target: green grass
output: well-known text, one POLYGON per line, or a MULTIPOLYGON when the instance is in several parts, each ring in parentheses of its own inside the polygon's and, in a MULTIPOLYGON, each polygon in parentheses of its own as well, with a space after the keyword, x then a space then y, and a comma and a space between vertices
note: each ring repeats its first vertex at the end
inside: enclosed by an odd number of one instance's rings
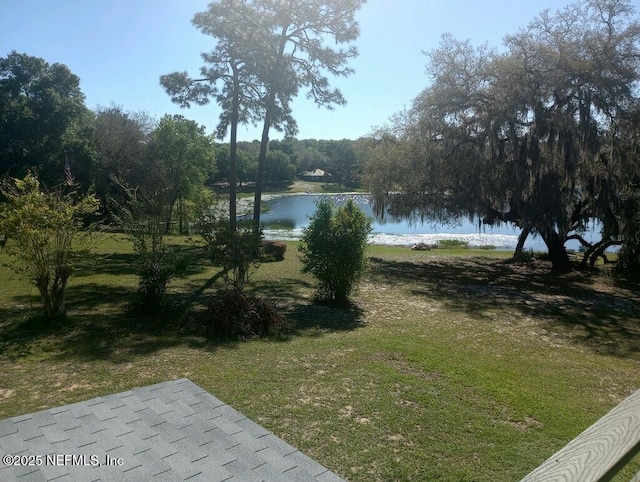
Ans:
MULTIPOLYGON (((417 251, 394 247, 371 247, 371 266, 350 307, 341 309, 313 303, 313 278, 301 274, 296 244, 290 242, 284 262, 264 264, 258 271, 251 289, 273 300, 298 326, 289 338, 220 343, 208 341, 182 328, 190 312, 183 306, 164 320, 136 319, 126 311, 137 287, 130 244, 117 235, 99 238, 96 262, 71 279, 68 290, 69 314, 49 327, 37 315, 37 294, 2 264, 9 258, 0 252, 0 417, 7 417, 181 377, 189 378, 345 478, 356 481, 425 480, 517 481, 640 386, 640 297, 626 285, 618 285, 610 278, 574 273, 553 277, 544 263, 514 264, 506 262, 510 253, 472 249, 417 251)), ((171 238, 196 259, 187 276, 170 284, 169 299, 178 306, 216 272, 183 238, 171 238)), ((629 480, 640 467, 636 459, 619 480, 629 480)))

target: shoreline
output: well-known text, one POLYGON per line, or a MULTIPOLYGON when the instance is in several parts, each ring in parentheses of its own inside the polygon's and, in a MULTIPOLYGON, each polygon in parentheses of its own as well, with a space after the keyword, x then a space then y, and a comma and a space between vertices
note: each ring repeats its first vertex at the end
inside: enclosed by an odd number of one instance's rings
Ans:
MULTIPOLYGON (((261 202, 266 202, 283 197, 298 196, 322 196, 345 195, 370 195, 370 193, 362 192, 345 192, 333 193, 329 192, 325 193, 315 192, 277 192, 273 193, 262 194, 261 202)), ((253 213, 254 200, 254 196, 237 199, 236 207, 238 216, 249 214, 253 213)), ((230 202, 226 199, 220 201, 217 205, 228 211, 228 204, 230 202)))
MULTIPOLYGON (((433 244, 441 240, 459 240, 467 242, 470 249, 493 246, 495 250, 515 250, 518 240, 518 234, 495 233, 477 232, 438 232, 434 229, 427 233, 415 233, 403 234, 381 231, 372 233, 369 238, 369 243, 373 245, 410 247, 420 243, 433 244)), ((263 195, 261 200, 265 203, 276 199, 294 196, 315 196, 367 195, 371 193, 361 192, 341 192, 337 193, 319 192, 271 192, 263 195)), ((284 229, 279 228, 271 229, 267 226, 263 226, 263 231, 266 239, 272 240, 291 241, 298 240, 302 232, 302 228, 284 229)), ((254 198, 250 196, 238 200, 237 205, 238 217, 253 213, 254 198)), ((524 247, 526 251, 546 252, 547 248, 539 237, 531 235, 527 240, 524 247)), ((566 246, 568 250, 579 251, 579 245, 575 242, 566 246)), ((217 205, 223 209, 228 209, 228 200, 224 200, 217 205)), ((267 214, 269 209, 262 213, 267 214)))

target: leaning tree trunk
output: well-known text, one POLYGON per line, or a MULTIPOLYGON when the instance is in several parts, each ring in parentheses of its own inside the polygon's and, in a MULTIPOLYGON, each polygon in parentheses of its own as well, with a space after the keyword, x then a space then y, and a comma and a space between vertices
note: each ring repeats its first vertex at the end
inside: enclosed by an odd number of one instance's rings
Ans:
POLYGON ((525 242, 527 238, 531 231, 531 227, 526 227, 524 228, 523 228, 519 236, 516 248, 515 249, 514 257, 516 257, 521 254, 522 254, 525 242))
POLYGON ((171 233, 171 229, 172 229, 171 223, 173 218, 173 210, 175 205, 176 199, 172 198, 169 202, 168 212, 166 216, 165 227, 165 232, 167 233, 171 233))

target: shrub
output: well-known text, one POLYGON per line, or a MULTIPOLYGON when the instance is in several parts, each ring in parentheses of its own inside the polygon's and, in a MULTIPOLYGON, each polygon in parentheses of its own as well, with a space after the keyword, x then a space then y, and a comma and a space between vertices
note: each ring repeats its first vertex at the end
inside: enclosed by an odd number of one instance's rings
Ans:
POLYGON ((372 229, 369 221, 363 211, 356 206, 352 199, 344 206, 336 209, 330 201, 321 201, 307 228, 303 231, 302 244, 298 247, 302 254, 303 272, 312 274, 319 280, 318 297, 325 300, 343 302, 347 300, 357 282, 364 272, 366 265, 365 253, 367 245, 368 236, 372 229))
POLYGON ((447 249, 465 249, 469 247, 469 243, 466 241, 454 239, 441 239, 443 240, 438 240, 437 245, 438 248, 447 249))
POLYGON ((125 227, 133 245, 139 279, 137 295, 137 309, 144 313, 155 313, 161 311, 164 307, 164 298, 168 284, 173 277, 183 272, 186 268, 187 260, 186 256, 180 256, 174 251, 169 249, 164 241, 164 222, 161 218, 145 217, 136 219, 131 218, 125 227))
POLYGON ((535 253, 532 248, 527 249, 529 250, 516 251, 510 261, 517 263, 530 263, 540 259, 541 253, 535 253))
POLYGON ((203 314, 204 331, 208 336, 222 338, 237 338, 246 339, 288 332, 289 326, 285 318, 279 314, 275 306, 268 301, 256 296, 247 294, 238 290, 229 289, 219 291, 214 297, 203 314))
POLYGON ((283 261, 287 246, 285 243, 276 241, 266 240, 262 242, 261 247, 260 260, 263 262, 270 262, 283 261))
POLYGON ((235 290, 243 290, 260 263, 260 249, 262 237, 261 231, 256 235, 253 231, 253 226, 250 220, 238 221, 235 232, 230 231, 228 219, 217 219, 212 216, 206 216, 202 219, 200 228, 211 260, 213 264, 222 267, 222 275, 226 283, 235 290))
POLYGON ((166 222, 166 217, 158 198, 139 195, 137 189, 129 187, 123 181, 116 180, 125 193, 126 203, 119 203, 114 199, 110 199, 114 216, 128 236, 132 243, 135 256, 135 266, 139 279, 136 304, 136 309, 143 314, 150 314, 162 311, 165 306, 164 299, 166 292, 167 285, 174 276, 182 274, 186 269, 189 259, 166 246, 164 238, 167 229, 166 222))
POLYGON ((0 232, 4 234, 4 244, 9 239, 8 248, 18 261, 16 267, 40 293, 45 318, 51 318, 65 313, 65 296, 67 283, 78 261, 87 250, 89 232, 82 229, 83 218, 98 212, 99 202, 93 195, 87 195, 76 198, 75 194, 66 194, 59 190, 50 192, 43 190, 36 176, 28 172, 23 180, 7 178, 0 186, 0 192, 7 198, 7 202, 0 204, 0 232))

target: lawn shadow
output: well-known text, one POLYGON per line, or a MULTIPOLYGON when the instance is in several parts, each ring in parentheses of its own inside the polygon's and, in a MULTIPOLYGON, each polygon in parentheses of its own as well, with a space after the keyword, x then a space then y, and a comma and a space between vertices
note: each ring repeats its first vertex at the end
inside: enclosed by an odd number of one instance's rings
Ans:
MULTIPOLYGON (((137 284, 133 276, 125 282, 122 276, 134 274, 132 266, 133 254, 118 254, 105 258, 102 262, 84 267, 94 275, 109 274, 103 283, 80 273, 67 288, 67 316, 51 321, 45 320, 39 313, 39 300, 31 294, 11 298, 20 308, 0 309, 2 319, 11 321, 4 324, 0 322, 0 349, 7 358, 14 359, 44 350, 53 358, 61 360, 78 360, 82 361, 107 360, 116 363, 127 363, 138 357, 179 345, 213 351, 221 347, 235 348, 241 341, 230 339, 208 339, 193 321, 206 303, 206 294, 222 286, 219 273, 206 280, 198 282, 199 286, 167 293, 165 308, 161 313, 147 315, 134 311, 137 284), (114 276, 118 276, 118 282, 113 282, 114 276)), ((312 297, 314 286, 309 282, 291 277, 285 277, 275 280, 260 280, 251 284, 250 291, 272 302, 296 326, 287 336, 274 336, 275 340, 285 341, 295 336, 320 336, 326 332, 352 330, 362 325, 365 313, 359 306, 352 304, 340 306, 315 303, 312 297)), ((206 262, 199 270, 211 269, 206 262)))
POLYGON ((365 310, 360 306, 355 303, 346 303, 340 304, 321 302, 311 302, 307 304, 299 304, 294 307, 289 316, 296 321, 295 334, 303 336, 310 336, 317 337, 326 332, 352 331, 364 326, 365 310))
POLYGON ((252 282, 249 291, 255 294, 265 298, 271 301, 277 305, 290 305, 298 303, 302 299, 308 298, 315 288, 313 284, 307 281, 301 280, 297 278, 283 277, 276 280, 260 280, 252 282))
POLYGON ((496 308, 515 311, 526 316, 545 321, 548 328, 557 332, 562 328, 564 333, 570 332, 571 338, 585 344, 595 351, 621 357, 640 357, 640 296, 626 287, 616 284, 609 279, 591 272, 576 271, 565 274, 554 274, 550 272, 550 264, 544 262, 520 263, 483 257, 431 257, 419 262, 396 262, 381 258, 371 258, 371 274, 388 282, 404 282, 412 296, 422 296, 441 301, 448 310, 465 312, 475 317, 482 317, 496 308))
MULTIPOLYGON (((139 256, 134 253, 112 253, 91 257, 91 261, 83 264, 74 272, 74 278, 81 278, 95 275, 96 274, 121 276, 122 275, 137 275, 139 256)), ((211 264, 209 260, 201 247, 193 245, 181 245, 179 246, 171 245, 170 248, 179 258, 183 256, 187 258, 186 268, 182 275, 187 276, 196 275, 210 268, 211 264)))
MULTIPOLYGON (((113 284, 85 281, 81 277, 67 288, 67 315, 48 321, 41 315, 39 299, 32 294, 11 297, 19 308, 0 309, 0 320, 11 320, 6 323, 0 323, 0 353, 12 360, 43 349, 62 360, 79 359, 83 361, 100 360, 110 360, 116 363, 124 363, 134 358, 176 345, 205 346, 204 341, 184 327, 185 305, 189 293, 175 292, 166 294, 162 312, 147 315, 136 311, 135 305, 137 285, 113 284)), ((117 269, 123 275, 124 269, 111 266, 105 270, 117 269)))
POLYGON ((98 273, 105 275, 135 275, 136 271, 136 255, 132 253, 114 253, 112 254, 102 255, 96 256, 91 258, 91 262, 85 263, 76 270, 73 275, 74 278, 82 278, 94 275, 98 273))
POLYGON ((253 283, 252 291, 261 296, 268 299, 283 309, 283 313, 296 324, 293 335, 306 335, 319 336, 324 332, 351 330, 355 329, 363 325, 364 311, 361 307, 354 303, 347 303, 339 304, 316 301, 313 296, 316 286, 310 282, 294 278, 282 278, 276 281, 261 281, 253 283))

